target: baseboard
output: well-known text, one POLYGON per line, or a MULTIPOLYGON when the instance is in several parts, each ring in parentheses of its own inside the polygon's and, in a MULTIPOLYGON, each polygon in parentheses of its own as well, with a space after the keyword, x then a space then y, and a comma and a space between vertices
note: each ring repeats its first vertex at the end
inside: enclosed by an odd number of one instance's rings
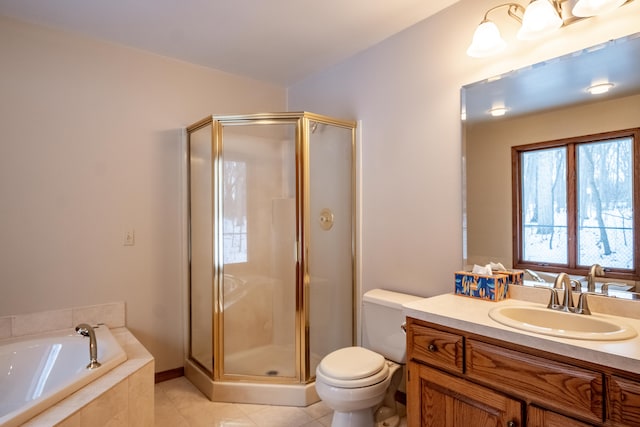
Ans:
POLYGON ((155 373, 155 383, 159 383, 165 381, 166 381, 184 376, 184 367, 179 367, 181 368, 177 368, 165 371, 155 373))

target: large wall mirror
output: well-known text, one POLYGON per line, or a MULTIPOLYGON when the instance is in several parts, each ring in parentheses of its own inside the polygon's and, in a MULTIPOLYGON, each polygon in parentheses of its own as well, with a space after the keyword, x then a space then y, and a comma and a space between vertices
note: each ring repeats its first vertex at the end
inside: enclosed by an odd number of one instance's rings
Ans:
POLYGON ((461 92, 462 100, 462 113, 464 206, 463 241, 465 265, 500 262, 509 267, 513 266, 511 147, 520 145, 640 127, 640 33, 566 55, 463 87, 461 92), (608 93, 596 95, 589 94, 586 89, 591 85, 607 82, 615 84, 608 93), (496 108, 506 108, 505 116, 493 117, 489 111, 496 108))

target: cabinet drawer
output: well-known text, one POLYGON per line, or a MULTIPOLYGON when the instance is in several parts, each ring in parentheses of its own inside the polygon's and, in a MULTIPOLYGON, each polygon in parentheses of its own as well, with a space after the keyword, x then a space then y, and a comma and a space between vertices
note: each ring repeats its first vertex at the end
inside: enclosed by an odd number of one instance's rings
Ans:
POLYGON ((527 427, 591 427, 592 425, 574 419, 531 405, 527 408, 527 427))
POLYGON ((615 425, 634 426, 640 426, 640 383, 615 376, 612 376, 608 382, 609 410, 609 418, 616 423, 621 423, 615 425))
POLYGON ((422 326, 410 323, 408 328, 407 339, 408 352, 413 360, 454 372, 463 373, 463 337, 459 335, 437 330, 422 326))
POLYGON ((603 400, 603 374, 539 357, 498 347, 468 338, 466 345, 467 377, 489 384, 497 389, 507 391, 549 408, 589 421, 602 422, 604 417, 603 400))

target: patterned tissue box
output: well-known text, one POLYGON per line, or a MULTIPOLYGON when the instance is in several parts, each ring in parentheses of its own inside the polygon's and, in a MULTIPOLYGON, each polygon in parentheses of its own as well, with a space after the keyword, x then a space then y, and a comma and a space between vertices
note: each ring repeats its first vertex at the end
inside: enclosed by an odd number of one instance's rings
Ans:
POLYGON ((497 274, 487 275, 477 274, 470 272, 461 271, 455 273, 455 294, 493 301, 500 301, 508 298, 508 293, 509 277, 504 274, 497 274))
POLYGON ((496 274, 499 274, 506 275, 508 279, 508 284, 513 285, 523 285, 524 270, 513 270, 499 271, 495 271, 496 274))

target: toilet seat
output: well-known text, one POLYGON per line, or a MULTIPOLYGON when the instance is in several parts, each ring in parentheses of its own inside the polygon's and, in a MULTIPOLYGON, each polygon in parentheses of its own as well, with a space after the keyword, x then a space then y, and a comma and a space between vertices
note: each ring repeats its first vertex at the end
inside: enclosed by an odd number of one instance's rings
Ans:
POLYGON ((361 347, 347 347, 335 351, 324 357, 318 367, 316 373, 316 381, 320 380, 326 384, 331 386, 343 388, 356 388, 365 387, 376 384, 384 380, 388 376, 389 368, 383 356, 365 348, 361 347))

